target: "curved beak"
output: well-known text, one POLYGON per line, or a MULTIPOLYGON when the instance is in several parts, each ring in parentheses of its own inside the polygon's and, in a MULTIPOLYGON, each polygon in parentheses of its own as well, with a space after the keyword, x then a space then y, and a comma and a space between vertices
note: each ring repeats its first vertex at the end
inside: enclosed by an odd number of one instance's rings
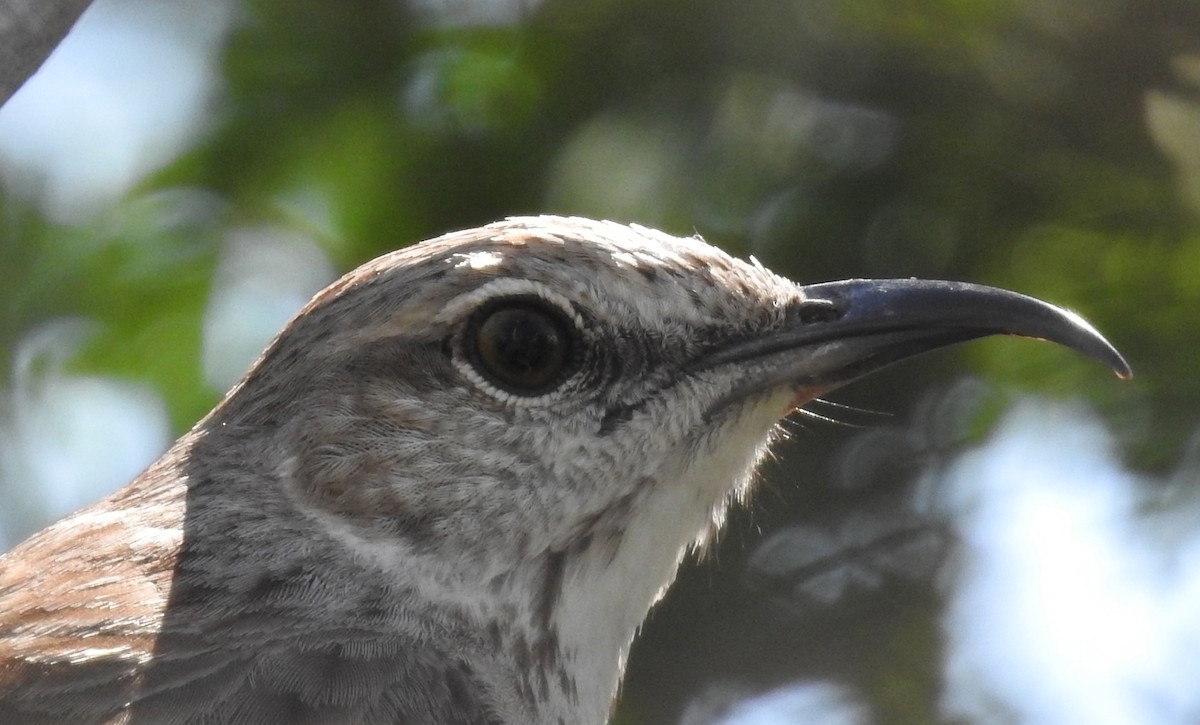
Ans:
POLYGON ((1035 338, 1059 343, 1108 366, 1123 380, 1132 376, 1131 369, 1119 352, 1081 316, 1037 299, 1008 290, 960 282, 912 279, 856 279, 803 286, 804 298, 789 309, 789 322, 768 335, 743 340, 718 350, 696 362, 693 371, 734 363, 747 368, 746 381, 728 394, 714 409, 734 400, 788 383, 799 389, 829 390, 904 358, 963 341, 998 334, 1035 338))

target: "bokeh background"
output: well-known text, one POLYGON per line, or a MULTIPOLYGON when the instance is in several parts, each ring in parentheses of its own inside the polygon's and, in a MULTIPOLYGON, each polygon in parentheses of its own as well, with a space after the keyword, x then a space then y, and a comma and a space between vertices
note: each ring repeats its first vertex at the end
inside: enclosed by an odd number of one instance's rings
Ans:
POLYGON ((841 392, 790 423, 753 504, 735 512, 725 535, 702 561, 690 561, 633 648, 618 724, 897 723, 1200 723, 1200 12, 1195 0, 204 0, 97 0, 62 46, 0 114, 0 550, 128 480, 210 408, 307 297, 345 270, 386 250, 509 215, 554 212, 633 221, 704 238, 803 282, 864 275, 956 278, 1011 287, 1080 310, 1126 352, 1138 376, 1129 384, 1054 346, 992 339, 896 366, 841 392))

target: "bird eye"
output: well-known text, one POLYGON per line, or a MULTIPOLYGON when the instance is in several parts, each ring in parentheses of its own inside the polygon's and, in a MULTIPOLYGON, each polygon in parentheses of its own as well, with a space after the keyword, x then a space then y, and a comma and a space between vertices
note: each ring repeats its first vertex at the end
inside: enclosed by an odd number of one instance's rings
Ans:
POLYGON ((539 300, 507 300, 492 305, 481 311, 467 330, 466 348, 479 373, 495 385, 508 392, 520 395, 537 395, 546 393, 562 380, 572 360, 572 325, 562 312, 539 300))

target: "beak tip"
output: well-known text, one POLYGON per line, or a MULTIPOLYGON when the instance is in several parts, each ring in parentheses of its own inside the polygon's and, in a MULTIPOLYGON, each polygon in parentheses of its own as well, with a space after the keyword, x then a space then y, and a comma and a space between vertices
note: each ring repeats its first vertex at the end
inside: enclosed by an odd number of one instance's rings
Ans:
POLYGON ((1129 380, 1134 376, 1131 367, 1120 353, 1113 348, 1109 347, 1098 354, 1091 356, 1110 368, 1117 378, 1124 381, 1129 380))
POLYGON ((1080 342, 1079 351, 1109 367, 1120 380, 1128 380, 1132 378, 1133 374, 1131 367, 1120 352, 1098 331, 1082 317, 1072 311, 1063 310, 1066 316, 1073 320, 1084 337, 1080 342))

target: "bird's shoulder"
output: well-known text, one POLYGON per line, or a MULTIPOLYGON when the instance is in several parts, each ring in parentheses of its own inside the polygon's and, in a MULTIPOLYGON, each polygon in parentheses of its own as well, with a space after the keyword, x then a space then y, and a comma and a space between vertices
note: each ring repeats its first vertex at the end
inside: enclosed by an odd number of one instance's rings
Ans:
POLYGON ((486 705, 486 686, 468 660, 439 646, 438 624, 421 620, 399 627, 395 619, 400 607, 383 594, 359 605, 387 611, 374 626, 309 618, 297 603, 331 583, 314 581, 301 569, 296 578, 264 579, 257 606, 227 607, 218 582, 182 584, 198 553, 185 547, 182 497, 163 495, 161 486, 140 490, 136 484, 45 529, 0 558, 0 723, 211 723, 328 722, 488 725, 496 721, 486 705))
MULTIPOLYGON (((46 699, 46 693, 57 693, 64 703, 100 685, 118 691, 152 655, 182 536, 178 523, 177 503, 161 495, 150 496, 133 486, 82 510, 37 533, 0 558, 0 715, 24 698, 46 699)), ((0 716, 0 721, 24 722, 32 718, 12 720, 0 716)))

